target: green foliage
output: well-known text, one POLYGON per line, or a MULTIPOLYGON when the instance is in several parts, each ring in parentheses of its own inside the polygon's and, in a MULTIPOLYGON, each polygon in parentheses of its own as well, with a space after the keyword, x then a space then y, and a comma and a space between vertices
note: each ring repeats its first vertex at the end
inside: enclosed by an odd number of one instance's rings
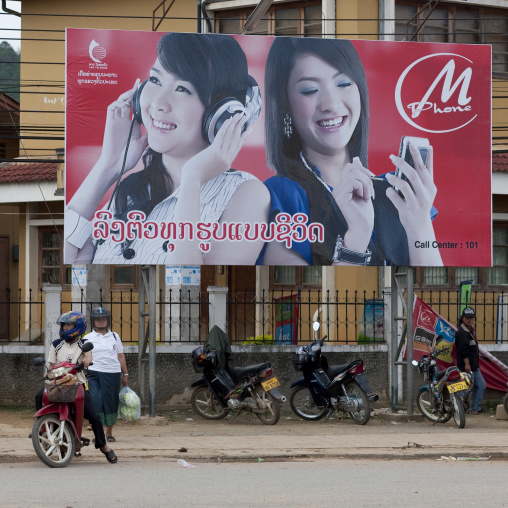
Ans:
POLYGON ((6 94, 18 102, 20 101, 20 54, 15 51, 7 41, 2 41, 0 44, 0 91, 6 94))
POLYGON ((253 345, 274 345, 275 343, 272 336, 270 335, 263 335, 255 337, 251 337, 242 342, 242 345, 250 346, 253 345))

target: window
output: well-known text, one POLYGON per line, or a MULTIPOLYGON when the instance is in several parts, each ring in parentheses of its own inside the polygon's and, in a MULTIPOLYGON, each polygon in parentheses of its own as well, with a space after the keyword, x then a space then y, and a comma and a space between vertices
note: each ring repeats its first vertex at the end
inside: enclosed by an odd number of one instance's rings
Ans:
POLYGON ((63 253, 62 246, 63 228, 60 226, 52 227, 43 227, 39 228, 39 268, 39 286, 46 284, 58 284, 68 288, 72 283, 72 270, 71 265, 63 265, 63 253))
POLYGON ((321 287, 322 281, 322 270, 320 266, 306 266, 302 267, 288 266, 276 266, 271 269, 271 277, 272 285, 277 286, 281 285, 290 286, 293 288, 300 288, 321 287))
POLYGON ((490 44, 492 48, 493 76, 500 78, 508 78, 508 11, 488 8, 439 3, 439 7, 430 12, 427 2, 411 2, 398 1, 395 7, 396 27, 395 40, 410 40, 417 33, 414 39, 421 42, 440 42, 478 44, 490 44))
POLYGON ((462 281, 472 279, 474 287, 488 290, 492 290, 496 287, 503 286, 508 284, 508 223, 495 222, 493 228, 493 266, 485 268, 469 267, 429 267, 417 269, 416 282, 418 286, 433 289, 454 288, 459 286, 462 281))
MULTIPOLYGON (((314 37, 322 37, 322 17, 321 2, 298 2, 272 6, 258 24, 255 29, 248 34, 257 35, 299 36, 314 37)), ((249 15, 253 12, 253 6, 245 9, 239 9, 216 12, 215 25, 215 32, 219 33, 234 34, 240 34, 249 15)))
POLYGON ((137 267, 132 265, 112 265, 111 268, 111 285, 112 289, 123 290, 133 289, 137 288, 138 278, 138 274, 137 267))

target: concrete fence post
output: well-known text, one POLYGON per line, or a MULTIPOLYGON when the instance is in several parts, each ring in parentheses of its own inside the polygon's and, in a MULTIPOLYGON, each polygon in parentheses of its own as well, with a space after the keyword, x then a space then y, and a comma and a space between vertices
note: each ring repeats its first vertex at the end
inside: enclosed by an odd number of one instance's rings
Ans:
POLYGON ((61 311, 61 299, 62 287, 59 285, 47 284, 42 287, 45 295, 44 316, 44 357, 47 362, 50 347, 53 341, 59 338, 59 325, 56 323, 61 311))
POLYGON ((209 286, 207 290, 209 294, 209 331, 216 325, 227 333, 226 311, 228 287, 209 286))

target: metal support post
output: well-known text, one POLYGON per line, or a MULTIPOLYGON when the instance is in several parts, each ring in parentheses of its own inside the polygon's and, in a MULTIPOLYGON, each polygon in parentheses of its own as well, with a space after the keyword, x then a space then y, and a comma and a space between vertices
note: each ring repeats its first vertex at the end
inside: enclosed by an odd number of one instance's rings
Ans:
POLYGON ((148 360, 149 396, 149 417, 155 417, 156 415, 156 349, 156 267, 153 265, 140 267, 138 296, 139 320, 138 364, 140 396, 145 405, 145 378, 146 370, 145 366, 148 360), (145 298, 148 303, 148 312, 146 312, 145 298), (148 359, 146 351, 147 342, 148 344, 148 359), (148 315, 148 327, 145 321, 148 315))
POLYGON ((408 267, 403 270, 399 267, 392 267, 391 278, 391 335, 390 339, 391 357, 391 409, 393 413, 397 409, 407 409, 407 414, 412 415, 414 411, 413 396, 413 371, 412 367, 413 351, 412 333, 413 327, 414 277, 414 268, 408 267), (402 397, 403 393, 401 367, 406 367, 406 390, 407 406, 402 405, 402 397), (406 344, 406 359, 403 358, 403 353, 406 344))

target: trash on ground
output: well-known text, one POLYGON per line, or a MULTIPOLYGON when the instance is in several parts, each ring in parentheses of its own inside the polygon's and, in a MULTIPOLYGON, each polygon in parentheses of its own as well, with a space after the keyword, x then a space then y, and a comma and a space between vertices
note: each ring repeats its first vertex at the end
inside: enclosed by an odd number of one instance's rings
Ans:
POLYGON ((262 458, 258 458, 258 462, 261 462, 265 460, 262 458))
POLYGON ((419 444, 415 442, 408 442, 408 443, 407 447, 409 448, 413 447, 414 448, 423 448, 423 445, 419 444))
POLYGON ((184 453, 188 451, 188 449, 184 447, 181 447, 178 451, 182 453, 184 453))
POLYGON ((389 423, 396 425, 400 425, 400 422, 392 421, 389 423))
POLYGON ((193 418, 186 418, 186 421, 193 421, 193 418))
POLYGON ((177 463, 186 468, 194 468, 195 466, 190 464, 186 461, 182 459, 179 459, 177 462, 177 463))

